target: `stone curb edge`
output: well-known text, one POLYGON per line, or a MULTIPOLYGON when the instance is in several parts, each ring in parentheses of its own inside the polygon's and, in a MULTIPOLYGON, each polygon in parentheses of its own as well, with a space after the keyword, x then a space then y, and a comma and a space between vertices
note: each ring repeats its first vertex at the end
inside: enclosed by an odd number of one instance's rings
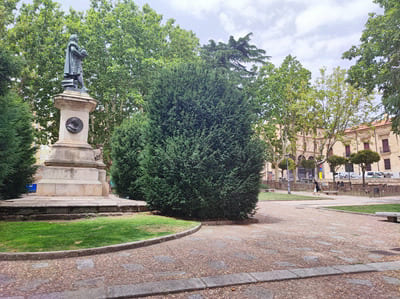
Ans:
POLYGON ((334 209, 325 207, 317 207, 317 209, 328 211, 338 212, 343 213, 353 214, 367 216, 380 217, 382 217, 374 214, 373 214, 358 212, 349 211, 341 210, 334 209))
POLYGON ((27 297, 30 299, 59 298, 133 298, 149 296, 164 295, 175 293, 193 291, 199 291, 212 288, 218 288, 239 285, 280 281, 295 279, 301 279, 339 275, 371 272, 400 271, 400 261, 394 262, 383 262, 364 264, 336 265, 331 266, 308 268, 302 268, 286 270, 276 270, 265 272, 243 273, 238 273, 208 277, 191 278, 178 280, 168 280, 126 285, 116 285, 112 286, 87 289, 83 289, 75 291, 67 291, 48 294, 38 294, 27 297))
POLYGON ((38 260, 53 259, 86 256, 98 254, 109 253, 118 251, 138 248, 152 245, 172 240, 181 238, 196 232, 201 228, 202 224, 201 223, 195 227, 185 231, 174 234, 150 239, 141 241, 132 242, 100 247, 95 248, 91 248, 76 250, 57 251, 47 252, 23 252, 19 253, 1 252, 0 255, 0 261, 7 261, 30 260, 38 260))

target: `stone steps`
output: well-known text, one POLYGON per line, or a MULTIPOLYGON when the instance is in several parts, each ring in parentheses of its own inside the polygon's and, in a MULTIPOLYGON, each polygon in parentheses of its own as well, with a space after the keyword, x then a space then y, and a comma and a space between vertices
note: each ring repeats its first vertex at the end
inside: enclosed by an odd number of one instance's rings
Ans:
POLYGON ((25 198, 0 202, 0 220, 17 220, 21 221, 26 220, 65 220, 99 216, 117 216, 134 213, 149 211, 145 202, 130 200, 111 198, 81 198, 77 199, 71 198, 53 198, 25 198))

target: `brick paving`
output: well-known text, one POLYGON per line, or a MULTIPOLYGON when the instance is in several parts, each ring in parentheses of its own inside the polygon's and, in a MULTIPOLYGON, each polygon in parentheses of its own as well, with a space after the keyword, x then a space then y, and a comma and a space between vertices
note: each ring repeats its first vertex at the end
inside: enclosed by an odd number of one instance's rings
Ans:
MULTIPOLYGON (((179 293, 157 296, 162 298, 290 298, 400 298, 400 225, 373 216, 344 213, 315 208, 328 204, 330 200, 293 202, 259 202, 256 218, 260 221, 256 224, 204 226, 196 233, 183 238, 146 247, 84 257, 23 261, 0 261, 0 297, 41 298, 94 298, 142 295, 157 289, 179 293), (261 277, 279 277, 278 281, 262 282, 261 277)), ((355 203, 355 198, 335 197, 336 203, 355 203)), ((359 199, 363 203, 380 202, 376 199, 359 199)), ((393 198, 384 201, 397 201, 393 198)))

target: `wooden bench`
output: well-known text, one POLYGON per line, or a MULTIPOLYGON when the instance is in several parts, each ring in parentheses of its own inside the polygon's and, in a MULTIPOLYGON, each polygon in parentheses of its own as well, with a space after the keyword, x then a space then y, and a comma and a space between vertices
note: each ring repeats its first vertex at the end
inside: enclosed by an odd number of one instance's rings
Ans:
POLYGON ((327 195, 332 195, 330 194, 337 195, 338 195, 338 191, 334 191, 330 190, 332 191, 327 190, 325 191, 321 191, 327 195))
POLYGON ((390 222, 398 222, 398 217, 400 217, 400 212, 376 212, 375 215, 385 217, 387 217, 387 220, 390 222))

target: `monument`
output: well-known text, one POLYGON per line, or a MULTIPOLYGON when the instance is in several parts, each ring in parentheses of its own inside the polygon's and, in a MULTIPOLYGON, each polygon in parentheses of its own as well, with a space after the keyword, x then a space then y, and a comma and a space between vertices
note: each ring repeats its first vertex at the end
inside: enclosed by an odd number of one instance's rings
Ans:
POLYGON ((54 101, 55 107, 60 110, 59 140, 52 146, 50 155, 39 175, 42 178, 38 181, 37 188, 37 195, 46 196, 108 196, 108 185, 106 181, 106 175, 105 166, 101 159, 95 159, 98 155, 88 143, 89 113, 94 111, 98 102, 88 94, 83 81, 83 76, 82 61, 87 55, 86 50, 78 46, 78 36, 73 34, 70 38, 66 51, 63 86, 64 92, 55 96, 54 101))

